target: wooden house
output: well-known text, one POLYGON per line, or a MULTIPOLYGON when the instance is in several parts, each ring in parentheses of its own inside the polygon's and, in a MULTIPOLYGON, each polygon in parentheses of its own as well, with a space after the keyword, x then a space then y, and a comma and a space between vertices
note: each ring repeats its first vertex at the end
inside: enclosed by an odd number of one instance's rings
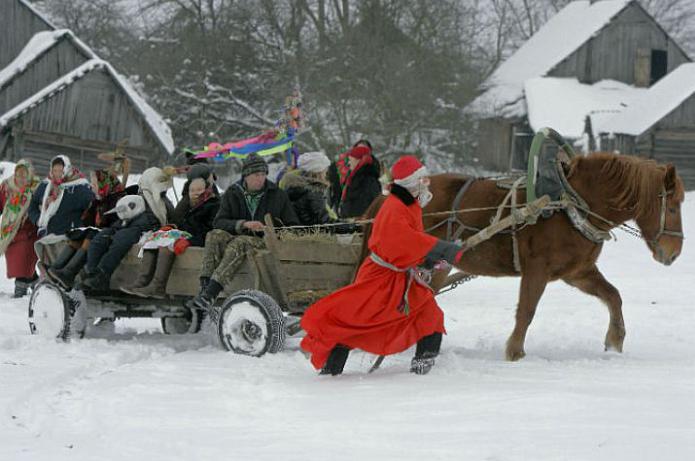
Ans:
MULTIPOLYGON (((19 52, 0 71, 0 158, 10 161, 29 157, 40 172, 46 172, 50 159, 57 154, 67 154, 84 171, 105 165, 97 157, 98 153, 112 151, 120 145, 132 160, 133 171, 138 172, 149 166, 161 164, 175 149, 169 126, 157 113, 108 62, 102 60, 69 30, 55 30, 47 21, 23 19, 16 24, 8 22, 5 10, 21 18, 40 15, 23 0, 0 0, 0 29, 15 29, 22 24, 42 24, 48 27, 31 35, 19 52)), ((18 36, 28 36, 27 32, 17 31, 18 36)), ((6 52, 3 41, 0 48, 6 52)))
MULTIPOLYGON (((676 82, 668 77, 691 59, 637 0, 575 0, 552 18, 489 77, 481 87, 481 94, 465 109, 479 122, 478 157, 482 165, 491 170, 506 171, 525 168, 530 142, 535 131, 545 126, 551 126, 573 141, 584 151, 596 148, 617 149, 624 153, 648 154, 653 151, 632 149, 645 144, 643 139, 601 145, 602 140, 616 139, 609 134, 611 120, 617 119, 631 106, 641 100, 658 97, 658 82, 676 82)), ((683 107, 679 116, 673 116, 673 121, 666 120, 670 114, 660 114, 665 119, 651 122, 650 126, 665 126, 669 137, 672 126, 681 140, 695 137, 695 111, 683 107)), ((681 102, 687 102, 687 95, 681 102)))

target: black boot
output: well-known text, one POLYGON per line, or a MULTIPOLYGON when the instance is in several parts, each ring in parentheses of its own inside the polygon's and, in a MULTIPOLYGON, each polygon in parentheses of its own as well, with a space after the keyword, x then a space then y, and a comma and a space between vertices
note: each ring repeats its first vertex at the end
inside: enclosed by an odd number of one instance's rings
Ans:
POLYGON ((324 375, 330 375, 334 376, 342 374, 345 365, 349 355, 350 350, 348 347, 341 345, 337 345, 332 350, 324 366, 321 370, 319 374, 324 375))
POLYGON ((20 298, 26 296, 28 292, 29 287, 29 283, 25 281, 25 279, 16 278, 15 281, 14 291, 13 298, 20 298))
POLYGON ((205 311, 207 311, 211 308, 220 292, 223 290, 223 286, 215 280, 210 278, 208 278, 206 283, 201 276, 201 287, 204 286, 200 293, 186 303, 186 307, 193 310, 194 309, 205 311))
POLYGON ((420 339, 417 344, 415 357, 412 359, 411 363, 410 372, 420 375, 428 374, 431 370, 435 363, 435 359, 439 352, 442 340, 442 333, 434 333, 420 339))
POLYGON ((69 291, 74 284, 75 278, 86 262, 87 256, 87 251, 83 249, 79 249, 62 269, 57 269, 52 266, 47 271, 49 277, 63 288, 69 291))
POLYGON ((81 283, 81 289, 86 289, 90 291, 108 291, 109 288, 110 274, 106 274, 102 269, 98 268, 93 272, 81 283))
POLYGON ((56 257, 54 261, 48 265, 47 269, 50 268, 55 270, 60 269, 66 266, 76 252, 75 248, 74 248, 69 245, 67 245, 56 257))

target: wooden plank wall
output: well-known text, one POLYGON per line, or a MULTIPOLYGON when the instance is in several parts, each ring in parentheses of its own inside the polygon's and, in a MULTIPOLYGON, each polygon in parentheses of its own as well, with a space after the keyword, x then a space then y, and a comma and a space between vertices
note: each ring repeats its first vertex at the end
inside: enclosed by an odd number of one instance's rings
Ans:
POLYGON ((0 89, 0 113, 4 113, 30 97, 48 85, 81 65, 88 60, 67 38, 63 37, 59 42, 47 52, 36 60, 21 74, 0 89))
POLYGON ((560 77, 577 77, 581 82, 592 83, 605 79, 612 79, 631 84, 635 84, 635 64, 639 49, 658 49, 668 51, 668 73, 681 64, 691 61, 678 46, 638 4, 634 3, 620 14, 596 36, 591 39, 575 52, 569 56, 548 73, 549 76, 560 77))
POLYGON ((33 35, 41 31, 52 30, 52 28, 25 6, 17 0, 0 0, 0 69, 4 68, 16 57, 33 35))
POLYGON ((478 146, 474 156, 479 159, 481 166, 494 171, 508 171, 510 163, 512 130, 510 121, 502 119, 487 119, 479 121, 478 136, 478 146))

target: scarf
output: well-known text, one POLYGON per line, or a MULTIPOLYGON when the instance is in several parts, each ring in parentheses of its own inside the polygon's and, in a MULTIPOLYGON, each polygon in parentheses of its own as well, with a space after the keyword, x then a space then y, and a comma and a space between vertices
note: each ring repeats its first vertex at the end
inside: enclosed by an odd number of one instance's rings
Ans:
POLYGON ((58 155, 64 161, 64 172, 62 178, 53 178, 51 172, 44 181, 47 185, 42 200, 41 214, 36 227, 42 228, 46 228, 51 218, 57 213, 63 198, 65 189, 79 185, 87 185, 89 184, 84 175, 75 167, 70 162, 66 156, 58 155))
POLYGON ((210 198, 214 196, 213 187, 215 186, 211 186, 207 188, 206 188, 202 194, 201 194, 196 202, 196 203, 191 206, 191 210, 194 210, 200 207, 206 203, 210 198))
POLYGON ((346 154, 346 156, 340 159, 338 165, 338 170, 340 175, 340 179, 342 191, 341 196, 341 201, 345 199, 349 188, 356 173, 362 168, 367 165, 371 165, 373 162, 373 157, 370 155, 365 155, 358 163, 353 170, 350 170, 346 154))
POLYGON ((125 188, 115 173, 110 170, 94 170, 92 174, 97 186, 97 191, 94 208, 94 222, 97 227, 103 227, 102 225, 104 212, 110 210, 104 208, 111 206, 114 199, 109 197, 113 195, 118 196, 125 192, 125 188))
POLYGON ((4 206, 0 220, 0 255, 4 254, 7 248, 14 239, 18 231, 22 226, 27 216, 27 211, 34 192, 39 185, 39 181, 35 176, 32 164, 29 160, 22 159, 17 164, 15 168, 15 175, 18 168, 22 167, 27 170, 27 184, 21 188, 17 185, 15 176, 8 178, 0 185, 0 189, 4 192, 5 198, 4 206))

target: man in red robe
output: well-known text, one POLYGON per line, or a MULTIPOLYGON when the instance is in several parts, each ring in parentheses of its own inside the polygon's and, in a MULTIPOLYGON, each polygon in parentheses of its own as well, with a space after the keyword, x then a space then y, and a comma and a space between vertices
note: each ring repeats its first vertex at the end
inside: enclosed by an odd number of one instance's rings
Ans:
POLYGON ((390 193, 375 218, 368 246, 371 253, 361 265, 354 283, 335 292, 309 307, 300 323, 307 334, 300 346, 311 355, 311 363, 324 374, 341 374, 350 349, 357 348, 377 355, 387 355, 402 352, 417 343, 416 353, 411 363, 411 373, 424 374, 430 371, 438 354, 444 329, 443 313, 435 301, 434 294, 421 275, 418 266, 430 268, 438 261, 458 262, 464 249, 456 244, 440 240, 425 233, 422 221, 422 209, 432 198, 427 170, 415 156, 403 156, 393 166, 390 193))

